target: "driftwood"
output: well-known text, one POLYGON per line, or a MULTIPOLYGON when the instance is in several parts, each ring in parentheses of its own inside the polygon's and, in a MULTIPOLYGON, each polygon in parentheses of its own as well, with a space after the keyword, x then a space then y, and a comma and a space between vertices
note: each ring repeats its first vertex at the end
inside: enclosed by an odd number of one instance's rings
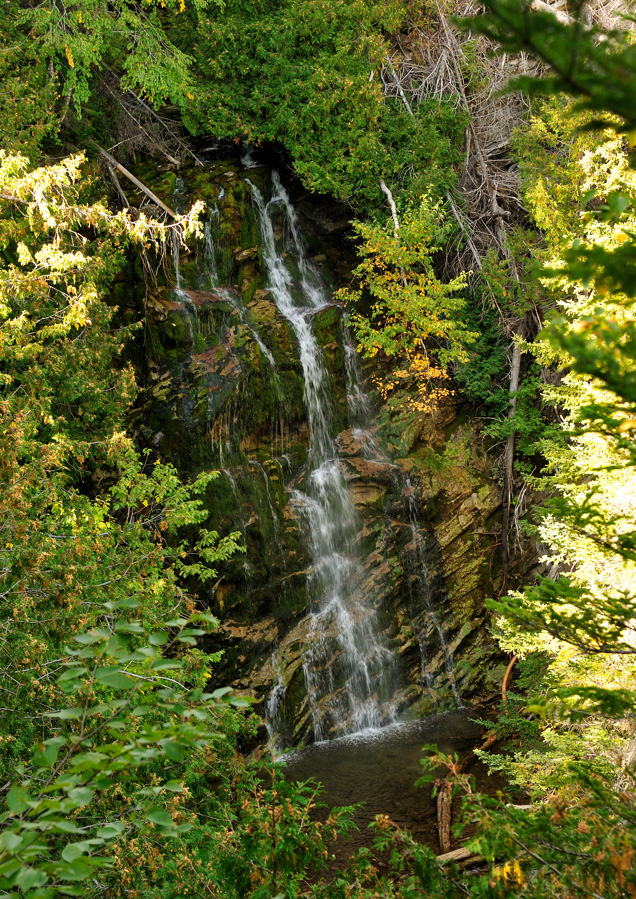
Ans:
POLYGON ((437 856, 437 861, 443 864, 451 862, 460 861, 467 859, 472 855, 471 851, 464 847, 462 847, 442 854, 437 856))
POLYGON ((107 151, 100 147, 98 147, 100 154, 106 161, 109 166, 118 171, 128 179, 150 199, 154 203, 162 209, 177 222, 179 219, 178 215, 159 198, 111 155, 107 151))
MULTIPOLYGON (((452 786, 445 778, 435 782, 438 789, 437 802, 437 821, 438 839, 441 853, 445 855, 450 852, 451 846, 450 832, 452 812, 452 786)), ((476 762, 478 757, 475 750, 471 750, 452 767, 451 772, 455 775, 464 773, 476 762)), ((488 732, 477 751, 483 751, 495 744, 498 740, 498 736, 493 732, 488 732)))

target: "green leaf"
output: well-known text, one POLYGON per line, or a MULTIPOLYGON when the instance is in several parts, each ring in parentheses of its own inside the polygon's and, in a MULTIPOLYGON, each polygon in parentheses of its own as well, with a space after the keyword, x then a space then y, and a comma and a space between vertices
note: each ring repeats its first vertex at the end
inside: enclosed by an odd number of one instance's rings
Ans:
POLYGON ((218 618, 208 613, 200 612, 194 612, 190 619, 193 621, 200 621, 205 622, 216 627, 219 623, 218 618))
POLYGON ((47 822, 47 828, 54 832, 76 834, 84 833, 82 829, 76 825, 73 821, 58 819, 58 820, 47 822))
POLYGON ((77 720, 81 718, 84 712, 83 708, 77 707, 73 707, 54 712, 46 712, 44 717, 55 718, 62 720, 77 720))
POLYGON ((47 881, 48 877, 44 871, 25 867, 19 873, 16 878, 16 884, 22 892, 26 892, 35 887, 42 887, 47 881))
POLYGON ((151 807, 146 813, 147 819, 153 823, 165 827, 173 827, 174 823, 170 814, 170 813, 163 809, 156 807, 151 807))
POLYGON ((164 632, 155 632, 150 635, 149 639, 149 643, 153 646, 161 646, 166 644, 169 639, 168 635, 164 632))
POLYGON ((0 836, 0 846, 7 852, 12 854, 22 845, 24 838, 15 832, 9 831, 4 831, 0 836))
POLYGON ((106 666, 97 669, 95 673, 95 681, 101 684, 118 689, 130 689, 137 685, 135 680, 115 666, 106 666))
POLYGON ((139 607, 139 602, 131 597, 125 597, 113 604, 113 608, 118 609, 135 609, 139 607))
POLYGON ((116 632, 121 633, 129 633, 136 634, 143 633, 144 629, 142 625, 138 622, 124 622, 126 621, 116 623, 114 628, 116 632))
POLYGON ((58 685, 63 691, 68 693, 76 691, 82 687, 87 674, 86 670, 82 667, 75 666, 66 670, 58 679, 58 685))
POLYGON ((79 634, 73 637, 74 642, 84 645, 92 645, 103 640, 104 638, 109 636, 109 632, 104 630, 95 631, 79 634))
POLYGON ((185 758, 186 754, 182 746, 175 742, 171 741, 166 741, 161 744, 164 752, 170 758, 180 763, 185 758))
POLYGON ((124 830, 124 824, 121 822, 111 822, 98 829, 96 836, 105 839, 111 839, 121 834, 124 830))
POLYGON ((93 866, 86 861, 88 860, 76 858, 60 874, 60 879, 71 881, 77 881, 84 880, 93 874, 93 866))
POLYGON ((61 858, 68 862, 73 862, 84 854, 86 850, 86 845, 80 842, 76 843, 67 844, 62 851, 61 858))
POLYGON ((83 807, 89 805, 95 794, 94 790, 84 787, 78 787, 69 790, 68 795, 71 800, 79 807, 83 807))
POLYGON ((211 694, 214 699, 219 699, 226 696, 233 691, 231 687, 223 687, 215 690, 211 694))
POLYGON ((182 783, 175 780, 171 780, 162 785, 161 789, 173 792, 183 792, 184 788, 182 783))
POLYGON ((36 765, 46 767, 50 767, 55 764, 59 753, 59 749, 65 744, 67 738, 61 737, 56 737, 48 740, 36 748, 34 752, 34 760, 36 765))
MULTIPOLYGON (((67 844, 62 851, 61 856, 65 861, 72 862, 79 858, 96 847, 103 845, 103 839, 90 838, 91 839, 80 841, 73 843, 67 844)), ((91 864, 99 863, 100 860, 96 858, 91 858, 91 864)))
POLYGON ((7 796, 7 805, 10 811, 16 814, 21 814, 29 808, 29 797, 27 793, 23 788, 17 787, 13 787, 9 792, 7 796))
POLYGON ((169 670, 177 670, 183 668, 183 664, 177 661, 173 661, 166 659, 157 659, 151 666, 152 670, 156 671, 169 670))

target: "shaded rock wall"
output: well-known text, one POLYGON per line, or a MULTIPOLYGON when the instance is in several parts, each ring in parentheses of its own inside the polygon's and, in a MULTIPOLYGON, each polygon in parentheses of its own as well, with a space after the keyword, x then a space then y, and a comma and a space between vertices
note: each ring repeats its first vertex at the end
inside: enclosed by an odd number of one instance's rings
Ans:
MULTIPOLYGON (((307 581, 312 565, 291 491, 305 483, 308 435, 301 368, 293 333, 268 291, 259 244, 258 227, 247 178, 267 192, 269 170, 225 161, 173 181, 173 203, 202 196, 210 210, 206 239, 178 257, 181 289, 170 274, 147 295, 144 358, 145 391, 131 422, 140 442, 176 465, 186 477, 211 468, 220 472, 206 494, 210 526, 223 532, 239 531, 247 551, 223 565, 223 577, 214 588, 200 589, 201 598, 220 619, 220 628, 206 643, 209 650, 223 649, 217 680, 256 696, 263 714, 275 707, 275 727, 283 744, 294 745, 311 739, 311 715, 301 661, 309 639, 307 581)), ((393 706, 401 716, 418 716, 498 689, 503 668, 484 621, 483 600, 496 580, 496 547, 500 489, 493 479, 493 465, 476 427, 450 402, 436 418, 405 413, 399 399, 377 409, 365 430, 350 412, 345 321, 337 304, 315 312, 314 331, 328 361, 333 389, 339 461, 360 521, 355 544, 364 574, 354 588, 375 609, 377 621, 397 659, 393 706)), ((335 275, 336 287, 347 277, 350 249, 342 237, 324 237, 329 219, 323 199, 317 205, 313 228, 311 197, 300 203, 310 255, 327 280, 335 275)), ((519 556, 526 571, 535 561, 527 546, 519 556)))

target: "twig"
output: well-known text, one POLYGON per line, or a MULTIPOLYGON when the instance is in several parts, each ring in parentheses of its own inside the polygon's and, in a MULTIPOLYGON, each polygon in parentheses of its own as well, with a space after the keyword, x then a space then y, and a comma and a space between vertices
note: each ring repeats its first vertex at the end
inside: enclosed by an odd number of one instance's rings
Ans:
POLYGON ((111 164, 107 163, 107 167, 109 174, 117 192, 122 200, 126 208, 130 209, 131 206, 124 192, 115 170, 111 164))

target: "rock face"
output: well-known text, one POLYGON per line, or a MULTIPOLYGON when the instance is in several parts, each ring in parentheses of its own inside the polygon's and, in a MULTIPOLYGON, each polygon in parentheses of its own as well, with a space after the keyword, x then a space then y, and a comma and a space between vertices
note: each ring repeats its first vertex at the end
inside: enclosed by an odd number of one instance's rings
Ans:
MULTIPOLYGON (((282 745, 298 745, 315 737, 316 704, 324 703, 323 721, 329 733, 339 732, 331 716, 329 690, 312 707, 307 670, 308 648, 316 638, 310 614, 311 584, 317 573, 296 497, 307 486, 309 425, 297 333, 276 304, 267 275, 252 188, 267 194, 270 171, 224 162, 187 176, 179 191, 207 200, 210 213, 204 240, 178 260, 178 275, 146 297, 145 393, 132 421, 140 442, 173 463, 187 477, 206 469, 220 472, 206 494, 210 526, 223 532, 238 531, 247 551, 223 565, 223 578, 212 588, 199 589, 201 598, 219 618, 220 627, 204 644, 211 651, 224 650, 217 671, 218 681, 254 695, 282 745)), ((484 618, 483 598, 494 593, 500 488, 493 480, 493 463, 476 428, 449 402, 436 417, 404 413, 399 401, 367 411, 341 307, 330 303, 306 311, 329 373, 330 420, 340 473, 357 516, 351 551, 357 559, 352 609, 365 609, 392 659, 391 693, 382 706, 396 716, 418 716, 467 702, 473 695, 496 692, 503 670, 484 618)), ((305 252, 324 281, 345 267, 332 239, 307 232, 305 252)), ((291 282, 302 280, 283 219, 273 230, 278 252, 287 262, 291 282)), ((328 659, 334 695, 343 687, 337 641, 328 659)), ((320 201, 316 232, 334 232, 323 223, 331 219, 320 201)), ((526 570, 536 561, 527 547, 518 556, 526 570)))

